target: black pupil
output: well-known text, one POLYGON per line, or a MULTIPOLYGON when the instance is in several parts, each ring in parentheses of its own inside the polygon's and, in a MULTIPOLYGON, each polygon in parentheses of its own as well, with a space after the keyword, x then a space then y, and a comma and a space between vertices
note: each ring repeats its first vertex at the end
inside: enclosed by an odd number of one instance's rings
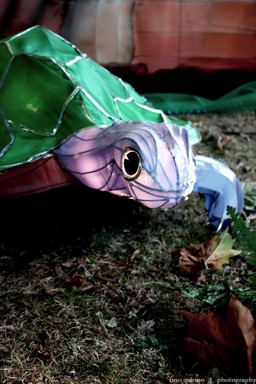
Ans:
POLYGON ((137 153, 135 152, 129 152, 127 155, 127 159, 124 160, 124 166, 126 173, 130 176, 134 175, 138 171, 139 165, 139 157, 137 153))

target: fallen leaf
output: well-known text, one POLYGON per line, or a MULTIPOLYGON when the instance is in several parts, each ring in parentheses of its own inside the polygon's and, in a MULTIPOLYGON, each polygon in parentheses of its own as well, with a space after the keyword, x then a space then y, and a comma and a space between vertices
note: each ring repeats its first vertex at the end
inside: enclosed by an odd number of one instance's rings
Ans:
POLYGON ((228 228, 217 238, 217 242, 215 242, 216 247, 209 257, 207 259, 205 262, 206 267, 213 267, 214 269, 221 270, 223 267, 223 265, 228 264, 230 258, 240 254, 242 250, 236 250, 232 249, 233 246, 235 241, 230 235, 228 232, 228 228))
POLYGON ((62 263, 62 266, 66 268, 70 268, 74 266, 75 262, 73 258, 72 260, 67 260, 67 261, 62 263))
POLYGON ((221 235, 217 234, 207 241, 203 243, 193 244, 185 248, 183 248, 172 251, 172 255, 178 257, 178 268, 181 273, 187 276, 194 278, 199 276, 199 273, 205 269, 210 267, 218 270, 222 269, 223 265, 229 263, 230 258, 237 255, 241 253, 241 251, 232 249, 232 247, 235 241, 229 234, 227 228, 221 235))
POLYGON ((224 148, 230 140, 230 137, 226 135, 224 136, 219 137, 217 141, 217 145, 222 152, 224 150, 224 148))
POLYGON ((73 276, 75 277, 68 277, 66 280, 66 281, 71 288, 72 289, 74 290, 83 292, 84 291, 90 291, 96 288, 96 284, 93 284, 83 277, 77 276, 73 276))
POLYGON ((209 256, 213 251, 215 249, 218 242, 218 235, 216 235, 206 242, 203 243, 193 244, 187 247, 188 248, 183 248, 172 251, 172 255, 178 256, 178 266, 179 272, 185 275, 193 278, 198 276, 199 272, 205 269, 205 262, 209 256))
POLYGON ((66 282, 73 288, 80 288, 87 282, 85 278, 83 277, 77 276, 73 276, 75 277, 70 277, 66 278, 66 282))
POLYGON ((59 287, 54 287, 56 288, 49 288, 45 290, 45 293, 50 296, 54 296, 54 295, 64 292, 64 289, 59 287))
POLYGON ((229 372, 233 372, 234 374, 251 375, 254 369, 253 362, 253 355, 256 345, 256 333, 255 322, 250 310, 246 307, 235 297, 231 295, 228 306, 224 315, 211 311, 205 314, 195 314, 185 311, 184 314, 188 321, 186 334, 183 340, 183 347, 185 351, 209 367, 225 367, 229 372))
POLYGON ((123 265, 120 266, 121 269, 128 269, 132 264, 137 255, 141 254, 139 249, 135 249, 133 253, 126 258, 123 264, 123 265))

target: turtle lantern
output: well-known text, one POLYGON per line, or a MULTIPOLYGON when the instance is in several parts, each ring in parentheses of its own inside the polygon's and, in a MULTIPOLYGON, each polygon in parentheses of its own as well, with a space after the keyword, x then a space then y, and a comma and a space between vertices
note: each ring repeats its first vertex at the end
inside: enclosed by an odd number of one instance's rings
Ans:
POLYGON ((220 227, 227 218, 226 208, 229 203, 241 211, 243 206, 243 193, 235 174, 215 160, 208 158, 194 156, 192 146, 201 140, 199 131, 192 125, 167 115, 160 109, 155 108, 129 84, 125 82, 91 59, 71 43, 55 33, 41 26, 36 26, 0 41, 0 199, 8 199, 69 185, 76 183, 82 183, 88 187, 133 199, 150 208, 171 208, 184 201, 191 192, 195 191, 206 195, 206 207, 216 226, 220 227))

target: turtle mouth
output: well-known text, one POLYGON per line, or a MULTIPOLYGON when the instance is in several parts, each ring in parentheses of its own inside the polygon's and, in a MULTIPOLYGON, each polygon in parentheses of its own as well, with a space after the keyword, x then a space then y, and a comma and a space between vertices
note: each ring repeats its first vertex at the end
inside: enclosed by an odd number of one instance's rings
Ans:
MULTIPOLYGON (((135 180, 129 183, 129 188, 131 196, 145 206, 152 208, 162 208, 160 207, 170 208, 174 207, 187 199, 189 194, 193 191, 194 183, 194 179, 190 179, 186 184, 181 185, 176 188, 171 188, 167 191, 162 190, 159 185, 155 182, 151 183, 150 185, 142 183, 137 180, 135 180)), ((148 175, 149 179, 151 177, 148 175)))

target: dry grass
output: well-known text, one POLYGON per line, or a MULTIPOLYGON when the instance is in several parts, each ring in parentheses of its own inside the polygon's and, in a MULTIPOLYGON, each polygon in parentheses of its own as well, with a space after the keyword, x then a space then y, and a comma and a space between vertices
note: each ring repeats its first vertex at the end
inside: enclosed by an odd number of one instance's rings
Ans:
MULTIPOLYGON (((182 313, 184 309, 193 311, 202 310, 202 304, 178 292, 177 285, 182 284, 193 287, 191 282, 179 275, 170 251, 176 248, 207 240, 213 233, 204 210, 204 202, 197 194, 192 194, 188 201, 175 209, 150 211, 133 202, 82 188, 54 192, 2 204, 0 275, 1 286, 0 299, 0 384, 56 383, 91 384, 95 383, 110 384, 166 384, 180 378, 206 378, 212 375, 206 368, 188 358, 181 349, 180 342, 186 325, 182 313)), ((199 153, 225 160, 237 173, 242 181, 255 181, 256 160, 254 156, 255 146, 255 112, 229 115, 195 115, 186 117, 199 126, 204 140, 195 149, 199 153), (220 140, 223 136, 230 138, 222 149, 220 140)))

